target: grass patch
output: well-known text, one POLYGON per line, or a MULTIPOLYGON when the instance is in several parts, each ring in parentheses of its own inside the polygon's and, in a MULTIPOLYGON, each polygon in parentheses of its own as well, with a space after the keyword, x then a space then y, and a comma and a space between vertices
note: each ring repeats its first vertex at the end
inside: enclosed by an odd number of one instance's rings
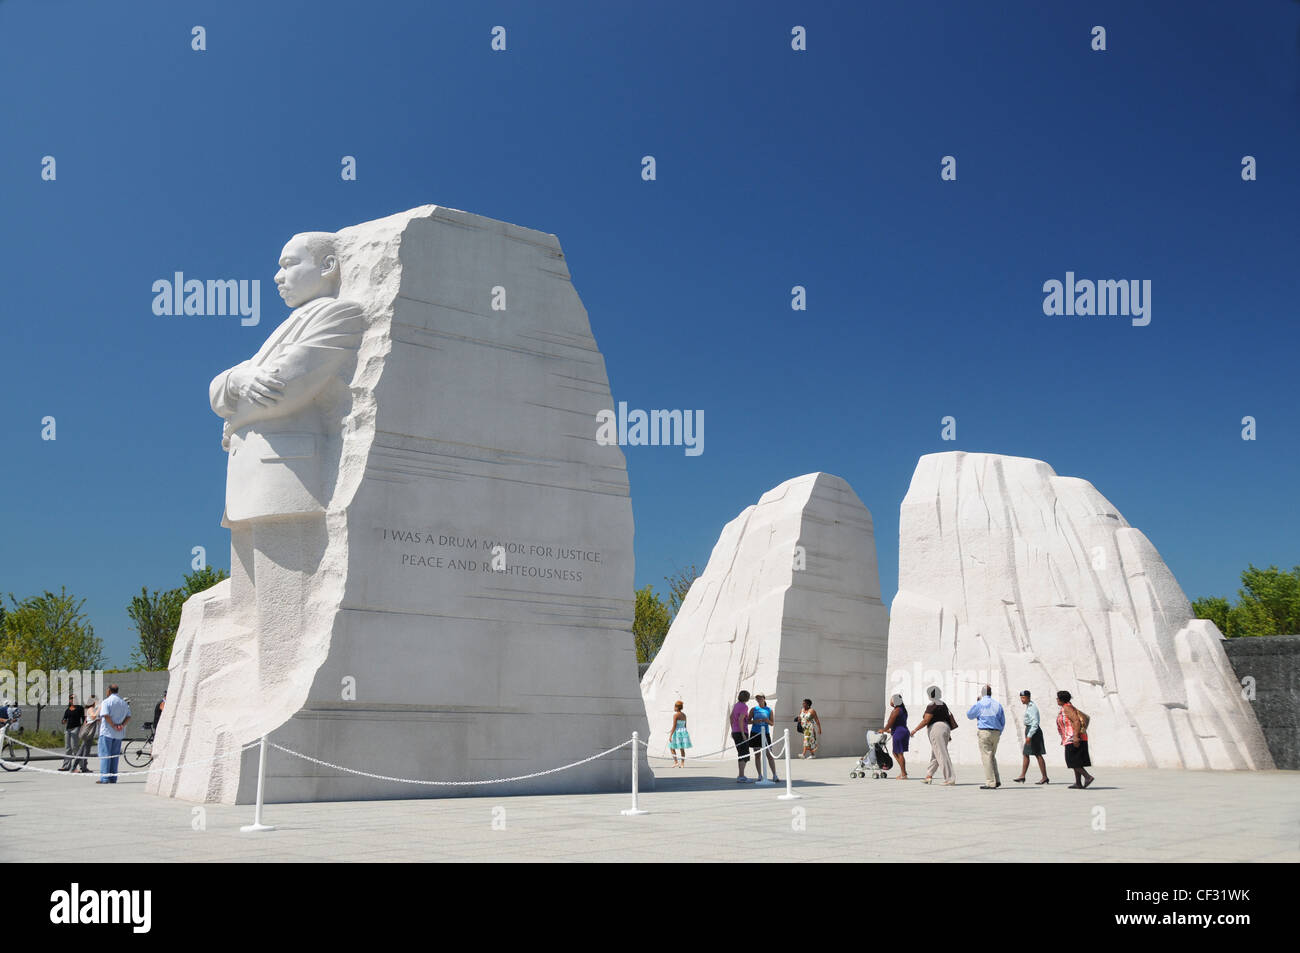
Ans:
POLYGON ((65 739, 63 730, 50 731, 44 729, 38 732, 29 730, 24 730, 12 737, 28 745, 62 753, 65 749, 65 739))

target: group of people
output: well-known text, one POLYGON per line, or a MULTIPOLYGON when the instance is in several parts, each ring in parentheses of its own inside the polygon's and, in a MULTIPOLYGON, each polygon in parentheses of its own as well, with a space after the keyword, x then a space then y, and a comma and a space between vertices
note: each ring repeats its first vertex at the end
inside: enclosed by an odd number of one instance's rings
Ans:
POLYGON ((92 744, 98 742, 100 723, 97 696, 91 695, 86 706, 78 704, 74 693, 69 693, 68 707, 64 710, 61 720, 65 734, 65 758, 58 770, 74 773, 88 773, 88 759, 92 744))
MULTIPOLYGON (((929 702, 917 726, 908 728, 908 712, 902 696, 896 693, 890 700, 890 714, 879 732, 890 739, 899 770, 896 780, 908 780, 906 760, 910 739, 924 730, 930 743, 930 757, 923 783, 933 783, 937 773, 942 775, 944 785, 956 785, 955 775, 948 749, 951 737, 960 724, 936 685, 926 691, 929 702)), ((762 781, 764 752, 773 782, 779 780, 771 745, 775 717, 763 694, 757 694, 751 707, 749 691, 741 690, 727 717, 727 726, 738 756, 738 783, 747 783, 746 766, 755 750, 757 779, 762 781)), ((1091 765, 1088 747, 1088 716, 1072 704, 1071 692, 1057 691, 1058 713, 1056 723, 1067 767, 1074 771, 1076 782, 1068 787, 1082 790, 1096 780, 1087 770, 1091 765)), ((1000 738, 1006 727, 1005 711, 987 684, 965 715, 975 723, 985 776, 981 789, 994 790, 1002 786, 996 755, 1000 738)), ((1041 714, 1028 688, 1019 694, 1024 708, 1024 736, 1022 768, 1014 783, 1025 783, 1031 759, 1036 759, 1041 778, 1035 784, 1050 784, 1045 760, 1046 748, 1041 714)), ((806 698, 794 722, 803 739, 802 758, 815 757, 824 728, 811 700, 806 698)), ((668 742, 675 767, 685 767, 687 749, 692 748, 683 701, 675 702, 668 742)))
MULTIPOLYGON (((943 700, 939 688, 931 687, 927 692, 929 702, 918 725, 909 731, 907 708, 901 695, 895 693, 890 700, 891 712, 880 732, 890 737, 893 755, 899 766, 898 780, 908 779, 906 759, 910 738, 925 729, 932 751, 923 783, 932 783, 937 772, 942 772, 944 785, 955 785, 956 781, 948 749, 952 731, 960 724, 943 700)), ((1088 716, 1073 705, 1071 692, 1061 690, 1056 695, 1059 708, 1056 724, 1064 752, 1066 766, 1074 771, 1076 781, 1069 788, 1084 789, 1096 780, 1087 770, 1091 764, 1088 746, 1088 716)), ((1006 724, 1004 707, 993 697, 993 687, 986 685, 967 713, 967 719, 975 721, 985 778, 981 789, 993 790, 1002 786, 996 756, 998 745, 1006 724)), ((1025 741, 1022 750, 1022 769, 1014 783, 1025 783, 1031 757, 1036 759, 1041 777, 1035 784, 1050 784, 1044 756, 1046 752, 1041 714, 1028 689, 1019 693, 1024 709, 1025 741)))
MULTIPOLYGON (((772 782, 779 782, 775 759, 772 753, 772 734, 775 716, 763 693, 754 695, 754 706, 749 705, 750 693, 742 689, 727 716, 727 728, 737 752, 738 764, 738 783, 748 782, 745 772, 752 752, 757 751, 756 764, 757 781, 764 780, 763 759, 765 754, 772 782)), ((668 747, 673 755, 673 767, 684 767, 686 763, 686 750, 692 747, 683 701, 676 701, 670 727, 668 747)), ((804 742, 803 757, 815 756, 821 724, 810 699, 805 699, 802 710, 795 720, 804 742)))
POLYGON ((774 711, 767 703, 766 696, 761 693, 754 695, 754 706, 749 706, 750 692, 741 690, 727 717, 727 725, 737 752, 738 764, 737 784, 749 782, 745 772, 751 751, 757 752, 755 759, 756 781, 764 781, 763 758, 765 753, 772 782, 779 782, 775 759, 772 753, 772 730, 774 726, 774 711))
MULTIPOLYGON (((754 705, 750 705, 750 692, 741 690, 726 717, 726 726, 736 750, 738 762, 737 783, 747 783, 746 768, 752 752, 758 752, 755 760, 757 781, 764 780, 764 755, 773 782, 779 782, 775 758, 771 750, 775 715, 763 693, 753 695, 754 705)), ((811 699, 804 699, 801 711, 794 719, 796 728, 803 740, 802 758, 815 757, 823 727, 811 699)), ((668 745, 673 757, 674 767, 684 767, 686 763, 686 750, 692 747, 683 701, 675 702, 668 745)))
MULTIPOLYGON (((97 754, 99 762, 100 784, 116 783, 118 779, 118 765, 127 723, 131 720, 130 704, 119 695, 119 685, 109 685, 109 694, 100 703, 93 694, 86 705, 79 704, 74 694, 70 692, 61 720, 65 738, 65 756, 58 770, 73 773, 88 773, 88 761, 92 746, 98 741, 97 754)), ((7 703, 0 705, 0 726, 13 731, 21 717, 21 708, 7 703)), ((155 710, 155 725, 164 703, 161 699, 155 710)))

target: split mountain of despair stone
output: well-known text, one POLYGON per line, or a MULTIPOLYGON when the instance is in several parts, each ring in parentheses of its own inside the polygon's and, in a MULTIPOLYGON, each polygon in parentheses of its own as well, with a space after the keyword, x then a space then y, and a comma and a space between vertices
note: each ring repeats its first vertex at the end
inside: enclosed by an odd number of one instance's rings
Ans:
POLYGON ((889 649, 890 692, 902 693, 916 726, 929 684, 938 684, 960 723, 950 746, 955 762, 980 763, 975 728, 964 716, 985 682, 991 683, 1008 716, 999 758, 1018 765, 1023 732, 1018 692, 1029 689, 1043 716, 1051 770, 1061 771, 1055 692, 1064 688, 1091 717, 1090 746, 1096 763, 1136 767, 1273 768, 1264 737, 1222 646, 1222 636, 1212 622, 1194 618, 1189 602, 1151 542, 1086 480, 1059 476, 1043 461, 994 454, 946 452, 921 457, 901 508, 899 590, 892 604, 889 649))
POLYGON ((821 755, 861 755, 865 749, 864 728, 881 725, 888 616, 881 600, 872 518, 846 481, 830 474, 814 473, 791 479, 769 491, 724 527, 703 574, 692 585, 661 648, 642 680, 642 693, 650 726, 650 751, 665 754, 674 701, 683 700, 693 743, 699 752, 716 751, 731 743, 726 719, 740 689, 764 693, 774 710, 777 736, 789 726, 797 757, 799 738, 792 720, 808 696, 827 726, 821 755))

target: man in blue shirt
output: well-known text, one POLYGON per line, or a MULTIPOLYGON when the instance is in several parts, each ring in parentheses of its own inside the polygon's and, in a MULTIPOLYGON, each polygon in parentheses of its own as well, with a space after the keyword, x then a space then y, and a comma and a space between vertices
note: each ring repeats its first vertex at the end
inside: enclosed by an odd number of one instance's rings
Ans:
POLYGON ((118 758, 120 754, 126 726, 132 716, 128 703, 118 695, 118 685, 109 685, 109 694, 104 700, 99 709, 100 721, 100 734, 98 751, 101 777, 96 783, 117 783, 118 758))
POLYGON ((992 687, 986 684, 979 699, 972 705, 967 714, 968 719, 976 719, 979 745, 987 783, 980 788, 991 790, 1001 786, 1000 777, 996 760, 996 753, 1001 734, 1005 727, 1005 716, 1003 708, 992 696, 992 687))

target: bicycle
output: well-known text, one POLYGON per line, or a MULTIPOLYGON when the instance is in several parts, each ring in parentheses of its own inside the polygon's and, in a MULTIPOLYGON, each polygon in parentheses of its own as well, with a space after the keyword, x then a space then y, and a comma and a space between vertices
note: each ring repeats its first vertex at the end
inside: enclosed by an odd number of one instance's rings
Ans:
POLYGON ((132 739, 126 742, 123 747, 122 756, 127 763, 133 767, 143 768, 151 764, 153 755, 152 750, 155 734, 153 722, 147 722, 142 726, 149 731, 148 737, 143 739, 132 739))
POLYGON ((19 771, 26 766, 30 758, 30 749, 20 744, 17 744, 9 738, 10 724, 0 725, 0 768, 9 772, 19 771))

